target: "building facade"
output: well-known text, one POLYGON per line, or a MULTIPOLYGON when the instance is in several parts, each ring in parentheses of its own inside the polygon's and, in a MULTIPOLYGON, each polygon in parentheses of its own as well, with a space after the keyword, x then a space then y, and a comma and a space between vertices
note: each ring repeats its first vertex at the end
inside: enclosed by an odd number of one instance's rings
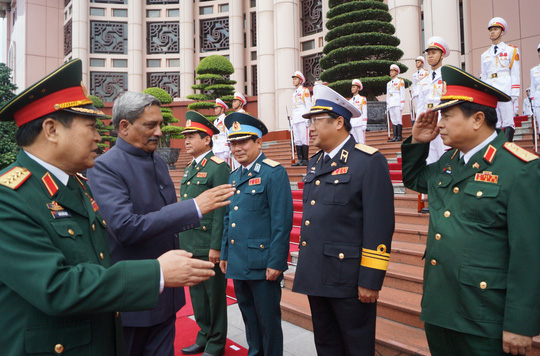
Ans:
MULTIPOLYGON (((249 97, 257 97, 258 116, 272 130, 287 129, 286 108, 291 113, 292 73, 298 69, 305 74, 310 85, 318 80, 321 70, 318 64, 325 42, 325 15, 328 10, 328 0, 24 0, 0 0, 0 16, 5 16, 1 47, 2 54, 13 71, 15 83, 21 91, 69 59, 81 58, 84 65, 83 81, 91 93, 110 103, 124 90, 140 91, 155 86, 165 89, 179 102, 192 92, 197 64, 205 56, 219 54, 228 57, 236 70, 230 78, 237 82, 235 88, 249 97)), ((451 48, 451 54, 444 63, 459 66, 476 75, 480 72, 480 54, 490 46, 486 25, 493 16, 504 16, 510 28, 503 41, 520 47, 522 55, 522 88, 529 86, 528 70, 539 62, 535 47, 540 41, 540 26, 535 18, 540 6, 537 0, 386 0, 404 53, 402 61, 410 70, 402 76, 411 80, 414 70, 414 59, 422 53, 426 39, 433 35, 444 36, 451 48)))

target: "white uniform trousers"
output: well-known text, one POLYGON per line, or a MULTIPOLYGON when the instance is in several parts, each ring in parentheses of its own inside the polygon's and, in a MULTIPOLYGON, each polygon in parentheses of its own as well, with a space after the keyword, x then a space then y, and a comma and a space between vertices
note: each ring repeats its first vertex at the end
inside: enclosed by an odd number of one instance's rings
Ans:
POLYGON ((514 107, 512 101, 506 102, 502 102, 498 101, 496 109, 497 115, 497 119, 498 117, 496 128, 506 127, 510 127, 515 128, 514 119, 514 107))
POLYGON ((293 122, 293 129, 294 143, 296 146, 309 145, 309 128, 308 121, 307 119, 302 122, 293 122))
POLYGON ((401 107, 397 106, 393 106, 395 107, 389 107, 388 110, 391 122, 394 125, 402 125, 402 111, 401 107))

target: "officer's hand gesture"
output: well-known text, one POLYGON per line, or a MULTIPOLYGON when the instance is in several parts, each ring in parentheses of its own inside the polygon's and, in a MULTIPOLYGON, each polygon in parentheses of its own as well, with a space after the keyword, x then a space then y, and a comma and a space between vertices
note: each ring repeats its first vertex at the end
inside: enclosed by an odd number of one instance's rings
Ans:
POLYGON ((428 109, 427 111, 423 113, 418 116, 414 125, 412 129, 412 143, 418 143, 420 142, 427 143, 431 141, 436 138, 439 133, 439 128, 437 127, 438 121, 438 113, 436 110, 435 112, 428 109))
POLYGON ((203 215, 216 209, 226 206, 231 203, 227 199, 233 195, 235 191, 231 184, 223 184, 208 190, 202 193, 194 199, 202 214, 203 215))
POLYGON ((226 274, 227 268, 227 261, 225 260, 220 260, 219 265, 221 270, 223 274, 226 274))
POLYGON ((277 279, 282 272, 282 271, 269 268, 267 268, 266 271, 266 280, 270 281, 274 281, 277 280, 277 279))
POLYGON ((377 300, 379 296, 379 291, 377 290, 368 289, 363 287, 358 286, 358 299, 363 303, 375 303, 377 300))
POLYGON ((503 351, 506 353, 510 353, 513 355, 524 355, 531 350, 532 344, 532 337, 528 336, 520 335, 506 331, 503 331, 503 351))
POLYGON ((182 250, 171 250, 158 257, 158 261, 160 265, 163 275, 165 287, 171 287, 192 286, 210 278, 216 274, 212 269, 215 265, 210 262, 191 258, 192 254, 182 250))

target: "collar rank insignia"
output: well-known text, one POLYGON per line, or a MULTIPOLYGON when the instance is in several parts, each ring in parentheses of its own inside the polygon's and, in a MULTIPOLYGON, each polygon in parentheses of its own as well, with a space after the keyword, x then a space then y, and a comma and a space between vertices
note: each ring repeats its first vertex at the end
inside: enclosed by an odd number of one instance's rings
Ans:
POLYGON ((452 175, 452 169, 450 165, 451 164, 447 164, 443 170, 443 172, 445 172, 447 174, 452 175))
POLYGON ((198 178, 206 178, 207 176, 207 172, 198 172, 197 175, 198 178))
POLYGON ((52 177, 48 171, 41 179, 45 186, 47 190, 51 197, 55 195, 59 188, 52 177))
POLYGON ((347 151, 343 149, 342 148, 340 159, 341 160, 346 163, 348 158, 348 151, 347 151))
POLYGON ((86 192, 85 193, 85 194, 89 199, 91 203, 92 207, 94 211, 95 212, 99 210, 99 208, 97 204, 93 198, 86 192))
POLYGON ((494 146, 490 145, 489 145, 483 157, 487 162, 492 163, 493 160, 496 152, 497 150, 494 146))
POLYGON ((50 202, 52 203, 47 203, 46 205, 49 210, 54 211, 60 211, 65 209, 55 201, 50 202))
POLYGON ((205 157, 201 162, 201 166, 204 167, 206 165, 207 161, 207 160, 205 157))
POLYGON ((261 169, 261 165, 258 163, 257 162, 254 168, 254 172, 259 173, 260 169, 261 169))
POLYGON ((498 183, 498 175, 493 175, 492 172, 487 171, 483 171, 485 172, 475 174, 475 181, 479 181, 491 183, 498 183))
POLYGON ((253 178, 249 180, 249 185, 257 185, 261 184, 261 177, 256 177, 258 178, 253 178))
POLYGON ((331 174, 334 175, 346 174, 348 170, 348 167, 343 167, 339 168, 333 171, 331 174))

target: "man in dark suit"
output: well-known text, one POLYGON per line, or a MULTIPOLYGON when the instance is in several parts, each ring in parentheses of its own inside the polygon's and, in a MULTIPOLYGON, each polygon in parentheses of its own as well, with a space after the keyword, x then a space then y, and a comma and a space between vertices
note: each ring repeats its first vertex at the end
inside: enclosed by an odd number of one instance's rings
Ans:
MULTIPOLYGON (((204 215, 198 228, 183 232, 179 235, 181 248, 193 254, 195 258, 208 260, 216 265, 214 269, 215 276, 204 282, 190 288, 190 293, 195 319, 200 328, 194 344, 181 350, 183 354, 197 354, 203 352, 203 356, 212 356, 224 354, 227 337, 227 324, 226 279, 219 266, 221 243, 223 232, 224 207, 204 215)), ((194 158, 185 168, 180 189, 181 200, 185 200, 195 198, 208 189, 228 182, 230 169, 227 163, 222 159, 214 155, 212 148, 213 142, 212 137, 220 131, 201 114, 195 111, 188 111, 185 116, 186 120, 186 126, 184 130, 186 152, 194 158)))
POLYGON ((310 129, 315 145, 321 149, 310 161, 304 181, 303 202, 303 214, 299 258, 292 291, 308 295, 312 316, 316 348, 319 355, 365 355, 373 356, 375 352, 375 334, 376 304, 388 264, 394 225, 393 191, 386 158, 374 148, 356 142, 350 134, 350 118, 360 116, 358 110, 338 93, 323 85, 314 85, 315 104, 304 117, 310 119, 310 129))
POLYGON ((286 170, 277 162, 266 158, 261 151, 263 135, 267 133, 267 129, 263 123, 251 115, 243 113, 232 113, 226 117, 225 122, 229 132, 228 136, 231 146, 231 152, 241 166, 231 173, 229 180, 237 189, 231 200, 231 208, 225 214, 220 266, 227 278, 233 279, 235 291, 246 329, 246 336, 249 347, 248 356, 283 356, 283 336, 281 326, 281 313, 280 309, 282 272, 287 269, 289 246, 289 237, 292 226, 293 209, 290 185, 286 170))
POLYGON ((3 355, 20 356, 32 354, 125 355, 119 311, 131 311, 155 308, 160 291, 165 287, 176 287, 198 283, 213 275, 211 263, 189 258, 190 254, 182 251, 169 251, 153 260, 125 261, 111 266, 107 234, 107 224, 84 178, 76 173, 93 166, 100 137, 95 127, 96 118, 105 115, 92 106, 82 82, 82 62, 77 59, 67 63, 17 96, 0 109, 0 121, 14 120, 18 127, 16 139, 21 149, 15 162, 0 173, 0 259, 2 263, 0 270, 0 343, 3 355))
MULTIPOLYGON (((109 224, 112 262, 153 258, 165 252, 179 248, 178 233, 199 226, 201 217, 216 207, 214 200, 218 195, 222 200, 231 188, 224 185, 207 191, 196 198, 177 202, 176 193, 165 162, 158 156, 153 154, 158 145, 161 134, 162 117, 159 100, 145 93, 125 92, 114 102, 112 123, 118 132, 118 138, 115 147, 96 160, 96 166, 88 171, 89 182, 95 193, 95 198, 109 224)), ((129 355, 174 355, 174 345, 176 313, 185 303, 183 288, 167 289, 160 295, 158 306, 152 310, 122 314, 124 329, 124 340, 129 355)))
POLYGON ((424 323, 431 354, 435 356, 474 355, 523 355, 530 351, 533 337, 540 333, 540 220, 538 216, 540 189, 540 161, 537 156, 511 142, 507 142, 504 133, 496 129, 498 102, 510 102, 510 96, 456 67, 444 65, 441 70, 446 90, 439 105, 419 116, 413 128, 412 135, 402 144, 403 166, 403 180, 406 187, 429 195, 430 221, 426 245, 421 318, 424 323), (452 147, 436 162, 425 165, 430 143, 439 133, 445 145, 452 147), (441 120, 436 122, 440 111, 441 120))

